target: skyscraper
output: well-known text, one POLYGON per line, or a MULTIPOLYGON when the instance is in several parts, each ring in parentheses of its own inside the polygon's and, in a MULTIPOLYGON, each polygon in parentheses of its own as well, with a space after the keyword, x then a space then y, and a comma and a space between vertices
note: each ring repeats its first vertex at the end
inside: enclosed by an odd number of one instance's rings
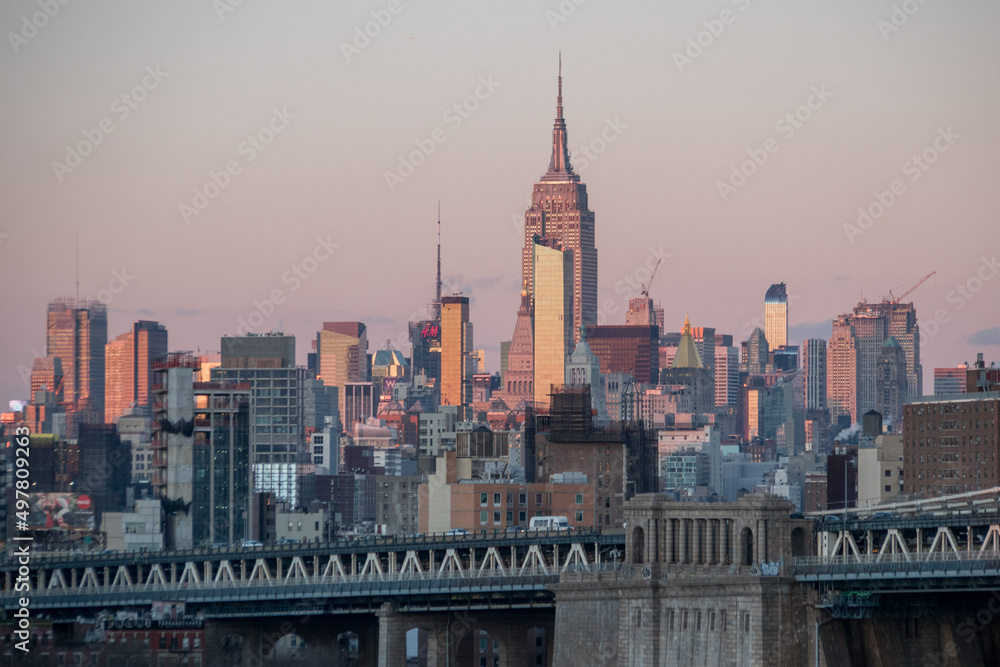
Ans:
POLYGON ((537 407, 548 408, 553 388, 565 383, 565 361, 570 354, 573 337, 570 329, 572 321, 572 253, 555 247, 551 248, 537 242, 534 246, 533 268, 534 336, 534 401, 537 407))
POLYGON ((99 301, 78 301, 71 299, 58 299, 49 303, 47 313, 46 356, 60 358, 63 372, 63 404, 67 411, 92 410, 103 416, 104 410, 105 356, 105 346, 107 342, 107 313, 105 304, 99 301))
POLYGON ((566 124, 563 116, 561 64, 560 60, 556 116, 553 129, 552 153, 548 170, 534 186, 531 206, 525 213, 525 235, 522 253, 522 283, 529 294, 533 294, 533 277, 534 247, 537 241, 550 248, 559 248, 570 253, 568 260, 572 262, 572 324, 570 331, 574 343, 578 340, 580 324, 595 324, 597 319, 597 252, 594 242, 595 238, 594 215, 589 209, 586 187, 573 171, 570 161, 566 124))
POLYGON ((765 326, 764 331, 769 347, 773 350, 787 345, 788 323, 788 300, 785 282, 770 285, 765 296, 765 326))
POLYGON ((939 396, 957 393, 965 393, 966 389, 968 369, 968 364, 963 364, 956 367, 944 368, 934 368, 934 395, 939 396))
POLYGON ((769 343, 763 330, 758 327, 751 334, 747 342, 747 372, 752 375, 762 374, 766 372, 769 355, 769 343))
POLYGON ((906 365, 905 353, 894 337, 890 335, 884 343, 877 363, 876 384, 876 400, 874 409, 880 413, 887 422, 899 422, 902 417, 902 408, 907 394, 906 365))
POLYGON ((813 338, 805 341, 802 346, 803 356, 803 366, 805 397, 805 410, 825 410, 827 406, 827 344, 825 340, 813 338))
POLYGON ((166 328, 157 322, 140 320, 134 323, 131 330, 118 336, 105 346, 105 404, 104 419, 106 423, 114 423, 121 415, 129 413, 132 406, 145 410, 149 409, 151 402, 152 364, 154 360, 167 354, 168 336, 166 328))
POLYGON ((859 353, 851 316, 843 315, 834 320, 830 342, 827 351, 827 397, 831 422, 835 422, 840 415, 848 414, 855 423, 858 419, 858 367, 859 353))
POLYGON ((472 400, 472 382, 474 359, 472 355, 473 345, 473 329, 469 317, 469 300, 467 296, 454 295, 442 297, 441 332, 441 384, 440 405, 469 406, 472 400))
POLYGON ((338 398, 340 415, 344 415, 344 385, 348 382, 368 382, 367 353, 368 345, 366 324, 359 322, 324 322, 322 329, 318 332, 316 345, 318 376, 326 385, 340 388, 338 398))

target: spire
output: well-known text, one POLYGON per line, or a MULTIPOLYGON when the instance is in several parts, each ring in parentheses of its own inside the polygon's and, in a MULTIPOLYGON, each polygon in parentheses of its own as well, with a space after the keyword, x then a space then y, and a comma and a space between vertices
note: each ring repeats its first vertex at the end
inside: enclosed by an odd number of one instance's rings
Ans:
POLYGON ((569 180, 578 181, 579 177, 573 172, 570 159, 566 126, 563 114, 561 61, 561 53, 560 51, 557 84, 557 105, 556 116, 553 129, 553 137, 552 154, 548 170, 541 180, 569 180))
POLYGON ((686 314, 684 323, 682 331, 682 335, 692 335, 691 327, 688 314, 686 314))
POLYGON ((442 289, 441 266, 441 228, 440 199, 438 203, 437 230, 437 266, 435 292, 435 299, 431 306, 431 316, 434 321, 440 322, 441 316, 441 295, 442 289))

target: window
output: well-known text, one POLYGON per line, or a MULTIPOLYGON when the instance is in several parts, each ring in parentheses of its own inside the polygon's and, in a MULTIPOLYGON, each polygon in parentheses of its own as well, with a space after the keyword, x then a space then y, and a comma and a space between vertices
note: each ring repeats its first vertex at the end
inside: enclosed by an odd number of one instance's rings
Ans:
POLYGON ((493 496, 493 502, 495 507, 499 507, 501 503, 501 493, 494 493, 493 496))
POLYGON ((583 495, 582 493, 578 493, 577 492, 575 501, 577 505, 583 504, 583 495))
POLYGON ((526 512, 524 511, 519 511, 518 514, 518 518, 519 524, 524 524, 526 520, 526 512))
POLYGON ((887 469, 885 472, 885 476, 888 477, 892 476, 891 475, 891 470, 887 469))
POLYGON ((583 520, 583 512, 581 511, 576 511, 575 521, 579 523, 584 521, 583 520))
POLYGON ((480 502, 481 506, 483 506, 487 505, 488 501, 488 494, 486 493, 481 493, 480 496, 480 502))
POLYGON ((541 507, 543 503, 543 494, 541 493, 536 493, 535 496, 535 503, 536 507, 541 507))
POLYGON ((487 523, 488 519, 488 512, 486 511, 481 511, 480 514, 480 525, 484 525, 487 523))
POLYGON ((493 521, 494 525, 499 525, 501 521, 501 512, 496 510, 493 514, 493 521))
POLYGON ((513 525, 513 512, 511 511, 507 511, 506 514, 506 521, 508 525, 513 525))
POLYGON ((526 497, 526 493, 519 493, 518 498, 518 503, 520 506, 524 506, 527 504, 526 497))

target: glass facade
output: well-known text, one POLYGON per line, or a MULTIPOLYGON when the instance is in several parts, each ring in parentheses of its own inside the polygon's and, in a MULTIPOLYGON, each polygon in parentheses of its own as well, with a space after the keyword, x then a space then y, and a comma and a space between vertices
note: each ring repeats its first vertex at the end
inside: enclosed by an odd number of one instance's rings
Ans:
POLYGON ((77 302, 73 300, 63 299, 51 302, 48 306, 47 319, 46 356, 60 358, 63 372, 63 404, 70 410, 92 409, 103 415, 104 409, 105 379, 105 346, 107 342, 107 313, 105 304, 97 301, 77 302))

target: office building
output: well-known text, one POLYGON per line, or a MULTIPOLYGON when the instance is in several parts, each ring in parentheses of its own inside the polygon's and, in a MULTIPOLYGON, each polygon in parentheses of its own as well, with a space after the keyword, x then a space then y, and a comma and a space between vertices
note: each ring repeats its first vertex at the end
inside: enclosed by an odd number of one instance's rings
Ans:
POLYGON ((322 328, 317 334, 316 345, 318 374, 316 379, 321 379, 325 385, 340 388, 339 403, 339 412, 344 415, 344 400, 343 385, 348 382, 365 382, 369 380, 369 374, 367 356, 368 345, 366 324, 359 322, 324 322, 322 328))
POLYGON ((63 376, 62 399, 67 412, 86 410, 92 411, 104 417, 105 347, 107 340, 107 312, 105 303, 97 301, 78 301, 70 299, 58 299, 49 303, 47 311, 46 356, 50 358, 56 357, 60 359, 63 376))
POLYGON ((934 396, 949 395, 959 393, 965 393, 966 389, 968 369, 968 364, 962 364, 955 367, 939 368, 934 369, 934 396))
POLYGON ((836 318, 832 325, 832 333, 827 352, 827 398, 831 422, 836 422, 841 415, 848 415, 853 423, 858 421, 859 413, 857 376, 858 372, 859 352, 853 329, 852 318, 846 315, 836 318))
POLYGON ((586 330, 588 345, 601 362, 601 374, 624 373, 631 375, 637 384, 657 384, 659 372, 659 332, 657 327, 638 325, 590 325, 586 330))
POLYGON ((535 245, 540 243, 550 248, 558 247, 569 253, 568 260, 572 262, 572 296, 570 306, 573 321, 569 327, 574 345, 578 338, 581 324, 594 324, 597 320, 597 281, 598 257, 595 245, 595 230, 594 213, 588 209, 587 189, 571 166, 566 124, 563 115, 561 66, 560 64, 556 116, 553 129, 552 151, 548 170, 534 186, 529 209, 525 212, 524 243, 522 253, 522 282, 529 294, 533 294, 535 245))
POLYGON ((802 365, 804 380, 804 397, 806 410, 827 410, 827 342, 822 339, 813 338, 805 341, 802 347, 802 365))
POLYGON ((469 298, 462 295, 442 296, 441 333, 441 382, 440 401, 441 405, 459 406, 464 419, 464 409, 472 403, 472 377, 474 373, 473 338, 473 329, 469 316, 469 298))
POLYGON ((167 355, 168 337, 166 328, 157 322, 140 320, 134 323, 130 331, 118 336, 105 346, 105 402, 104 419, 106 423, 114 423, 117 418, 132 411, 133 407, 141 411, 149 412, 151 402, 152 361, 167 355))
POLYGON ((544 409, 548 407, 553 388, 565 383, 565 363, 570 353, 573 338, 570 329, 572 318, 572 261, 570 252, 536 243, 534 247, 533 265, 534 339, 534 406, 544 409))
POLYGON ((746 346, 746 360, 745 360, 747 372, 752 375, 759 375, 766 372, 769 360, 770 345, 763 330, 757 326, 753 331, 747 341, 746 346))
POLYGON ((906 397, 907 387, 905 353, 893 336, 889 336, 883 344, 882 350, 876 367, 876 395, 875 410, 882 415, 887 422, 900 421, 902 413, 902 407, 906 397))
POLYGON ((785 283, 779 283, 770 285, 766 293, 765 298, 764 320, 765 320, 764 334, 771 349, 776 349, 788 345, 788 297, 785 283))

